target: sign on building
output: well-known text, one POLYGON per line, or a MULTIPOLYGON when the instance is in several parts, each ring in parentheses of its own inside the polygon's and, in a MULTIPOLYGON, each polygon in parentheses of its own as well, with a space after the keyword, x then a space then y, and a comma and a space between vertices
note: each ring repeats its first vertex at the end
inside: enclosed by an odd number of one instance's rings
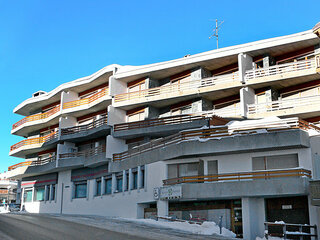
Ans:
POLYGON ((154 188, 154 199, 157 200, 163 200, 178 199, 182 197, 182 186, 176 185, 174 186, 169 186, 158 188, 154 188))

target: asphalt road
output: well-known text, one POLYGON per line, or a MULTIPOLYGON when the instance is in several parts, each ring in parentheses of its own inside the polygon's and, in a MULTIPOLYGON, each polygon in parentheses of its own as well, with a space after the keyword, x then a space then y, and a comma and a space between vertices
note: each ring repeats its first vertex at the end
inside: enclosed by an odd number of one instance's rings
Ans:
POLYGON ((79 240, 86 239, 93 240, 97 239, 116 240, 147 240, 150 238, 144 238, 132 236, 124 233, 115 232, 104 229, 64 220, 40 215, 22 215, 0 214, 0 239, 3 240, 43 240, 41 239, 50 240, 65 240, 74 239, 79 240))

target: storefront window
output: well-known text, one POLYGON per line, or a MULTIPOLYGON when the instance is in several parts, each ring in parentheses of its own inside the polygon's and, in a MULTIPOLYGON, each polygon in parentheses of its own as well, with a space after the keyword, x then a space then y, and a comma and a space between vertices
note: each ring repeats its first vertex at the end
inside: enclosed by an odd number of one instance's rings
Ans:
POLYGON ((97 179, 96 182, 96 196, 100 196, 101 194, 101 179, 97 179))
POLYGON ((109 178, 105 180, 105 194, 111 194, 112 192, 112 180, 113 179, 109 178))
POLYGON ((55 200, 55 186, 57 185, 51 185, 51 199, 49 200, 55 200))
POLYGON ((116 186, 117 184, 116 188, 117 186, 117 191, 120 192, 124 191, 123 190, 122 187, 123 181, 123 177, 122 176, 118 176, 116 180, 117 180, 116 184, 117 182, 116 186))
POLYGON ((31 202, 32 200, 32 189, 27 189, 29 190, 25 190, 24 195, 24 202, 31 202))
POLYGON ((44 187, 39 187, 35 188, 35 200, 38 201, 44 201, 44 199, 45 187, 43 186, 44 187))
POLYGON ((86 182, 75 183, 75 198, 83 198, 87 197, 87 182, 85 181, 86 182))

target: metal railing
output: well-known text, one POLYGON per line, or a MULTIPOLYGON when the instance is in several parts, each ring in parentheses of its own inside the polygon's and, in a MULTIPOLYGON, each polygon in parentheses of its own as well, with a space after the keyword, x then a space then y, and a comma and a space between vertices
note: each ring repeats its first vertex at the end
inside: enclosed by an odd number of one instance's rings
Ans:
POLYGON ((105 145, 101 145, 98 147, 87 150, 78 152, 73 152, 69 153, 59 154, 59 158, 61 159, 65 158, 82 157, 89 157, 97 155, 101 153, 107 152, 106 151, 106 147, 105 145))
POLYGON ((306 130, 307 129, 313 129, 320 132, 320 128, 317 127, 297 118, 289 118, 283 120, 275 121, 268 123, 261 123, 249 124, 245 126, 237 128, 235 127, 222 126, 206 129, 188 130, 182 131, 176 134, 167 137, 156 139, 144 144, 135 147, 127 151, 120 153, 113 154, 113 161, 120 161, 133 156, 159 148, 189 140, 201 139, 218 138, 229 136, 240 135, 245 135, 254 133, 258 133, 262 129, 269 131, 278 131, 282 130, 295 129, 297 128, 306 130))
POLYGON ((298 107, 308 106, 316 104, 320 104, 320 96, 318 95, 313 95, 315 96, 302 97, 298 98, 286 99, 275 101, 256 104, 248 104, 248 113, 251 114, 261 113, 277 111, 291 109, 298 107))
POLYGON ((245 180, 266 179, 276 178, 291 177, 306 177, 311 178, 311 172, 312 171, 300 168, 298 169, 290 169, 268 170, 255 171, 249 172, 227 173, 217 174, 213 175, 197 176, 187 176, 163 180, 163 185, 171 185, 183 183, 199 183, 208 182, 231 181, 241 181, 245 180))
POLYGON ((51 162, 56 161, 56 156, 52 156, 54 157, 49 157, 44 159, 32 161, 27 161, 16 164, 8 167, 8 171, 10 171, 20 167, 27 166, 37 166, 46 164, 51 162))
POLYGON ((179 115, 177 116, 173 116, 154 119, 150 119, 141 121, 132 122, 117 124, 114 125, 114 131, 130 130, 133 129, 151 127, 166 125, 189 123, 198 120, 209 120, 209 118, 205 116, 197 115, 199 116, 193 115, 179 115))
POLYGON ((89 97, 73 101, 67 102, 63 104, 63 109, 66 109, 80 106, 89 104, 103 97, 104 96, 108 95, 108 88, 104 88, 100 91, 89 97))
POLYGON ((271 66, 267 68, 255 69, 246 71, 245 76, 245 81, 250 81, 250 80, 264 77, 269 76, 280 75, 280 74, 296 72, 302 71, 310 69, 315 69, 316 64, 315 63, 315 59, 309 59, 311 60, 306 60, 277 65, 271 66))
POLYGON ((178 93, 179 91, 190 90, 196 90, 201 88, 213 86, 221 84, 236 82, 240 83, 238 71, 234 73, 228 74, 202 79, 196 80, 180 83, 175 83, 168 85, 138 91, 126 93, 115 95, 115 102, 127 101, 134 99, 139 99, 144 100, 144 98, 164 95, 172 93, 178 93))
POLYGON ((29 116, 26 117, 17 122, 18 123, 13 124, 12 129, 14 129, 25 123, 40 120, 45 119, 51 116, 60 111, 60 105, 57 105, 52 109, 46 112, 42 113, 36 114, 29 116))
POLYGON ((58 137, 58 131, 56 131, 42 137, 31 138, 29 139, 25 139, 15 144, 10 147, 10 151, 12 151, 21 147, 26 146, 38 144, 42 144, 49 141, 54 139, 58 137))
POLYGON ((20 167, 26 166, 30 166, 32 162, 33 161, 24 161, 26 162, 22 162, 8 167, 8 171, 10 171, 20 167))
POLYGON ((74 134, 77 133, 90 130, 91 129, 97 128, 107 124, 107 116, 103 116, 103 117, 88 124, 84 125, 77 126, 68 128, 65 128, 61 129, 61 136, 66 135, 74 134))
POLYGON ((319 239, 318 238, 317 231, 317 226, 315 225, 299 224, 277 223, 270 222, 266 222, 264 223, 265 227, 265 237, 267 240, 269 236, 272 237, 280 237, 284 239, 292 239, 293 236, 295 240, 296 239, 301 239, 299 240, 307 239, 311 239, 312 236, 315 240, 319 239))

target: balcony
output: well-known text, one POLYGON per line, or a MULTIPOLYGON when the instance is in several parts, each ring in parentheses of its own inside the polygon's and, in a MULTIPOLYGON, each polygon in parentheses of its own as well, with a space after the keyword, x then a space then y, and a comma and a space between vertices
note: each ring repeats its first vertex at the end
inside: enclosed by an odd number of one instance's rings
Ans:
POLYGON ((283 169, 233 173, 226 173, 203 176, 190 176, 173 179, 167 179, 163 181, 164 185, 160 190, 160 195, 162 189, 167 190, 174 188, 180 188, 181 195, 181 199, 185 200, 192 199, 206 199, 211 198, 220 199, 246 197, 271 197, 299 195, 308 195, 308 190, 309 182, 311 178, 311 171, 303 168, 296 168, 292 169, 283 169))
POLYGON ((149 142, 138 146, 121 153, 113 154, 113 162, 122 161, 129 158, 140 155, 147 152, 157 149, 162 149, 172 145, 190 141, 196 141, 205 142, 210 139, 219 139, 229 137, 240 136, 260 133, 262 129, 266 133, 270 132, 287 130, 292 129, 301 129, 305 130, 309 129, 313 129, 318 132, 320 132, 320 128, 310 124, 297 118, 290 118, 286 119, 277 121, 273 121, 269 123, 262 122, 260 123, 252 123, 245 126, 238 127, 226 126, 214 126, 207 129, 188 130, 182 131, 176 134, 170 136, 152 140, 149 142))
POLYGON ((171 185, 185 183, 201 183, 205 182, 234 181, 244 181, 262 179, 280 178, 287 177, 304 177, 311 178, 311 172, 312 171, 300 168, 298 169, 292 169, 270 170, 255 171, 249 172, 227 173, 217 174, 213 175, 199 176, 186 176, 182 177, 163 180, 163 185, 171 185))
POLYGON ((82 157, 86 158, 98 155, 106 152, 106 148, 105 145, 101 145, 101 146, 94 148, 83 151, 78 152, 74 152, 59 154, 59 159, 72 158, 82 157))
MULTIPOLYGON (((271 85, 267 82, 282 80, 286 79, 299 78, 301 79, 301 81, 311 80, 317 76, 316 65, 315 59, 309 59, 311 60, 306 60, 277 65, 271 66, 267 68, 263 68, 251 70, 246 71, 245 77, 245 81, 247 85, 258 84, 271 85), (311 79, 306 79, 309 75, 311 79)), ((299 82, 295 82, 296 85, 299 82)))
POLYGON ((67 128, 65 128, 61 129, 61 133, 60 140, 66 141, 67 140, 73 139, 73 142, 77 142, 81 141, 88 140, 102 136, 104 136, 110 133, 110 126, 107 125, 107 116, 103 116, 103 117, 88 124, 67 128))
POLYGON ((147 134, 151 136, 161 136, 175 133, 185 129, 195 128, 209 125, 211 118, 203 115, 180 115, 176 116, 173 116, 154 119, 150 119, 141 121, 132 122, 117 124, 115 124, 113 129, 114 133, 114 137, 129 138, 143 136, 147 134))
POLYGON ((300 98, 286 99, 275 101, 256 104, 248 104, 248 117, 259 118, 259 117, 278 116, 290 116, 299 114, 299 116, 304 117, 312 117, 313 115, 318 116, 320 112, 320 95, 313 95, 315 96, 302 97, 300 98))
POLYGON ((110 100, 111 102, 111 97, 109 97, 109 88, 104 88, 100 91, 89 97, 77 100, 64 103, 63 103, 62 107, 63 113, 76 112, 90 109, 89 112, 96 111, 99 106, 102 103, 106 100, 110 100))
POLYGON ((17 122, 18 123, 13 124, 11 133, 24 136, 28 132, 32 131, 36 129, 34 125, 44 124, 44 126, 42 127, 53 125, 57 123, 58 123, 58 119, 56 118, 60 113, 60 105, 57 105, 52 109, 46 112, 33 115, 29 116, 26 117, 17 122))
POLYGON ((178 84, 174 84, 152 88, 140 91, 125 93, 116 95, 114 99, 114 106, 117 107, 129 105, 141 104, 147 102, 151 102, 165 100, 180 97, 193 96, 197 96, 200 94, 207 93, 218 90, 232 88, 237 87, 241 87, 242 85, 239 80, 238 72, 202 79, 190 81, 178 84))
POLYGON ((48 135, 41 137, 32 138, 28 139, 25 139, 11 146, 9 155, 12 156, 18 157, 22 157, 28 154, 32 153, 32 150, 42 147, 44 143, 45 143, 58 138, 58 131, 54 131, 56 132, 53 132, 48 135))
POLYGON ((49 157, 44 159, 32 161, 27 161, 16 164, 8 167, 8 171, 11 171, 17 168, 25 166, 37 166, 44 165, 51 162, 56 161, 56 156, 52 156, 54 157, 49 157))

